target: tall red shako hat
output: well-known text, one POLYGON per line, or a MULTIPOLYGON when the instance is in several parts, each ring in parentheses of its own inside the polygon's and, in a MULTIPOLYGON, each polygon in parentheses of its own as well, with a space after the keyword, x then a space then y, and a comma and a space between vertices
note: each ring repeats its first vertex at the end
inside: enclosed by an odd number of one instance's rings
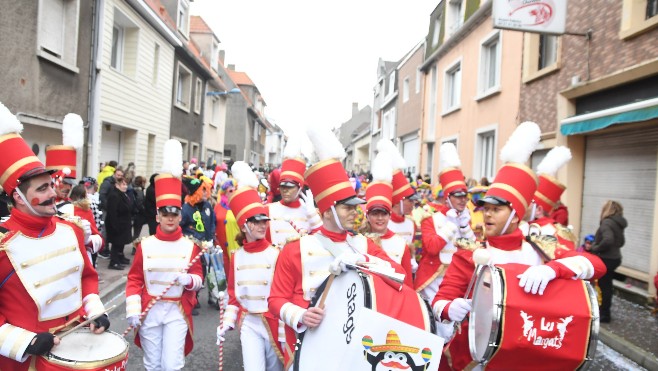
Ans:
POLYGON ((301 152, 301 138, 297 135, 291 135, 289 138, 283 153, 283 158, 280 176, 280 185, 295 185, 301 188, 304 184, 304 173, 306 169, 306 163, 301 152))
POLYGON ((64 117, 62 127, 63 145, 52 145, 47 147, 45 151, 46 157, 46 169, 56 171, 53 174, 56 184, 66 179, 73 181, 77 178, 77 151, 83 147, 84 141, 84 134, 83 121, 81 117, 74 113, 69 113, 64 117))
POLYGON ((485 203, 498 204, 506 204, 510 206, 521 221, 527 209, 537 188, 538 180, 532 169, 525 165, 532 153, 540 142, 541 130, 536 123, 528 121, 521 124, 516 128, 501 151, 500 159, 505 163, 499 170, 493 182, 484 197, 478 201, 479 206, 485 203))
POLYGON ((162 208, 169 212, 180 212, 182 205, 182 198, 181 194, 182 184, 181 178, 182 174, 182 145, 178 140, 170 139, 165 142, 163 149, 163 164, 161 172, 155 178, 156 207, 159 211, 162 208))
POLYGON ((393 191, 392 198, 392 204, 399 204, 404 198, 415 199, 419 199, 406 176, 404 175, 403 171, 407 166, 406 162, 394 144, 389 140, 382 139, 377 143, 377 147, 378 152, 387 152, 391 157, 393 171, 392 184, 393 191))
POLYGON ((390 213, 392 206, 392 196, 393 190, 391 182, 392 180, 392 172, 391 157, 389 153, 385 152, 379 152, 373 161, 371 169, 373 180, 368 186, 366 190, 366 210, 369 212, 374 209, 378 208, 382 208, 390 213))
POLYGON ((335 204, 340 203, 351 205, 356 205, 365 203, 366 202, 356 197, 355 191, 351 184, 341 161, 346 155, 344 150, 341 144, 335 136, 329 129, 322 127, 309 128, 307 132, 309 138, 319 159, 318 162, 306 170, 305 175, 305 180, 312 192, 321 214, 328 210, 335 204))
POLYGON ((237 189, 233 193, 229 200, 229 207, 235 215, 239 227, 243 226, 249 218, 254 218, 257 220, 269 220, 265 207, 262 203, 257 190, 259 183, 258 178, 247 163, 242 161, 236 161, 231 168, 232 173, 237 182, 237 189))
POLYGON ((545 157, 540 163, 537 168, 537 172, 539 179, 538 187, 534 195, 533 200, 536 204, 542 207, 546 212, 550 212, 556 207, 559 200, 566 187, 566 186, 556 179, 557 171, 572 158, 571 152, 569 148, 562 146, 557 146, 550 150, 545 157))
POLYGON ((46 173, 51 173, 35 155, 31 149, 21 136, 20 133, 23 129, 23 124, 0 102, 0 152, 3 154, 0 157, 0 183, 4 191, 10 196, 22 180, 46 173))
POLYGON ((457 195, 466 196, 468 189, 461 168, 461 162, 456 148, 453 143, 448 142, 442 144, 440 148, 439 167, 439 181, 443 189, 444 195, 457 195))

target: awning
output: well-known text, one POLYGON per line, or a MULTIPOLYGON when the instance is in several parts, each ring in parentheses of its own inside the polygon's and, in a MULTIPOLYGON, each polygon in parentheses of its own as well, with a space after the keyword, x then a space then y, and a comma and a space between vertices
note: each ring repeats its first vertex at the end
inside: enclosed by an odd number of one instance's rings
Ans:
POLYGON ((626 105, 568 118, 561 121, 560 130, 564 136, 581 134, 609 127, 613 125, 640 122, 658 118, 658 97, 626 105))

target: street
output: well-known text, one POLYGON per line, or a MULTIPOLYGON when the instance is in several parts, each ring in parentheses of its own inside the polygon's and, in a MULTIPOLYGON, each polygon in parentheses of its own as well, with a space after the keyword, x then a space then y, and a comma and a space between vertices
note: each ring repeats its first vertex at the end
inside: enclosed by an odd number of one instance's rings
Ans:
MULTIPOLYGON (((200 298, 202 306, 199 310, 200 314, 194 317, 194 349, 186 359, 186 364, 184 370, 218 370, 218 348, 215 342, 215 336, 216 328, 219 322, 219 312, 213 307, 209 307, 207 303, 207 291, 203 290, 200 298)), ((646 370, 599 341, 595 359, 590 366, 589 370, 646 370)), ((242 370, 242 357, 238 332, 234 330, 227 333, 224 348, 224 371, 237 371, 242 370)), ((118 308, 110 314, 112 330, 117 333, 121 333, 128 327, 125 318, 125 304, 122 300, 122 296, 117 296, 106 305, 118 304, 118 308)), ((133 336, 129 335, 128 340, 130 344, 129 359, 127 370, 142 370, 142 351, 133 342, 133 336)))

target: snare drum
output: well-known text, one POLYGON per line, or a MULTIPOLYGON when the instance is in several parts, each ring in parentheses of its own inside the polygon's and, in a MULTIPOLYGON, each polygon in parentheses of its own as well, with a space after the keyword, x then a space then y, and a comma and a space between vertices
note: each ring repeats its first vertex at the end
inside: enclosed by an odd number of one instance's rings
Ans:
MULTIPOLYGON (((336 370, 337 362, 347 354, 353 352, 363 354, 364 348, 361 337, 355 335, 360 332, 355 330, 359 325, 359 315, 363 308, 368 308, 385 315, 394 318, 407 324, 428 332, 435 332, 435 322, 429 305, 412 289, 403 285, 401 291, 390 286, 378 276, 351 270, 336 276, 329 288, 325 299, 324 316, 320 326, 308 330, 301 334, 295 347, 294 370, 336 370)), ((314 306, 324 292, 327 282, 326 280, 318 289, 310 306, 314 306)))
POLYGON ((554 279, 548 285, 543 295, 535 295, 527 293, 519 285, 518 275, 524 272, 529 266, 520 264, 503 264, 495 267, 487 266, 480 267, 473 293, 473 300, 468 329, 470 354, 475 361, 486 365, 487 370, 502 369, 506 370, 527 369, 573 370, 583 366, 595 356, 599 327, 598 306, 595 292, 586 280, 554 279))
POLYGON ((129 343, 119 334, 108 331, 101 334, 92 334, 88 328, 82 328, 61 339, 60 344, 53 347, 50 353, 37 359, 37 369, 60 371, 75 369, 76 370, 86 370, 103 371, 108 370, 115 371, 126 370, 129 343))

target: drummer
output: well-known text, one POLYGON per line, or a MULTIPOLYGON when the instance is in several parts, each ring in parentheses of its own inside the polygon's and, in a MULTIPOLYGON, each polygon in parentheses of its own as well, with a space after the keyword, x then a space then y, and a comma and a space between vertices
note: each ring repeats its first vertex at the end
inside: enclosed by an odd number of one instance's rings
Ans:
MULTIPOLYGON (((56 196, 50 174, 20 135, 23 125, 0 102, 0 150, 4 154, 0 160, 0 173, 4 174, 1 185, 12 207, 9 220, 0 225, 2 248, 0 252, 0 344, 0 370, 15 370, 22 371, 36 368, 37 357, 32 356, 46 354, 60 341, 56 333, 65 330, 90 317, 104 313, 105 309, 98 295, 98 276, 86 253, 83 230, 79 225, 56 216, 55 200, 56 196)), ((92 333, 102 333, 110 327, 110 322, 106 315, 102 315, 90 324, 92 333)))
POLYGON ((340 161, 345 154, 341 144, 328 129, 309 130, 309 136, 321 161, 309 168, 305 174, 306 181, 315 196, 323 224, 316 233, 288 243, 280 253, 276 266, 268 303, 270 313, 283 320, 286 325, 285 365, 285 369, 289 368, 292 360, 296 334, 318 326, 323 319, 324 311, 317 307, 308 308, 317 289, 328 276, 330 271, 336 274, 348 269, 347 265, 351 265, 368 262, 383 267, 393 267, 397 273, 405 274, 403 268, 388 257, 375 243, 361 235, 354 235, 350 232, 353 228, 357 205, 364 204, 363 200, 357 198, 340 161), (313 272, 303 267, 313 266, 313 272))
MULTIPOLYGON (((531 265, 519 278, 519 286, 524 287, 524 292, 541 295, 549 282, 554 279, 589 279, 599 277, 605 273, 605 265, 596 257, 590 254, 566 253, 562 258, 545 263, 539 253, 527 242, 518 226, 536 189, 537 181, 535 174, 524 164, 535 147, 539 143, 540 129, 535 123, 525 122, 516 129, 501 152, 501 160, 506 162, 499 171, 493 183, 480 203, 484 206, 485 235, 491 264, 518 263, 531 265)), ((472 250, 460 250, 455 254, 438 292, 431 305, 436 316, 444 321, 463 321, 471 310, 471 299, 464 298, 475 267, 472 250)), ((467 324, 464 320, 461 332, 457 334, 444 355, 441 360, 441 369, 447 369, 447 358, 452 360, 452 369, 460 370, 472 364, 469 348, 467 324)))
POLYGON ((137 244, 134 260, 128 275, 126 286, 126 318, 131 326, 138 329, 134 342, 144 350, 143 362, 145 370, 181 370, 185 363, 185 357, 193 350, 192 327, 192 310, 197 301, 196 293, 202 286, 202 272, 201 263, 197 260, 194 264, 190 263, 200 252, 200 243, 184 236, 179 224, 181 220, 182 156, 181 143, 172 139, 165 142, 163 171, 155 178, 155 188, 158 226, 155 234, 143 239, 137 244), (160 300, 151 305, 151 300, 162 295, 160 300), (142 311, 148 311, 143 319, 139 317, 142 311), (163 295, 164 290, 170 286, 169 290, 163 295))
POLYGON ((229 303, 224 317, 224 321, 217 329, 217 344, 223 343, 225 333, 236 327, 236 323, 241 323, 240 334, 244 367, 245 371, 278 371, 283 369, 282 347, 285 342, 283 322, 269 312, 267 299, 269 295, 275 266, 280 250, 269 241, 265 236, 269 221, 257 191, 258 179, 246 162, 238 161, 231 166, 231 171, 238 183, 238 188, 229 200, 230 207, 237 217, 241 232, 236 238, 241 247, 233 253, 228 268, 227 282, 229 298, 229 303))

